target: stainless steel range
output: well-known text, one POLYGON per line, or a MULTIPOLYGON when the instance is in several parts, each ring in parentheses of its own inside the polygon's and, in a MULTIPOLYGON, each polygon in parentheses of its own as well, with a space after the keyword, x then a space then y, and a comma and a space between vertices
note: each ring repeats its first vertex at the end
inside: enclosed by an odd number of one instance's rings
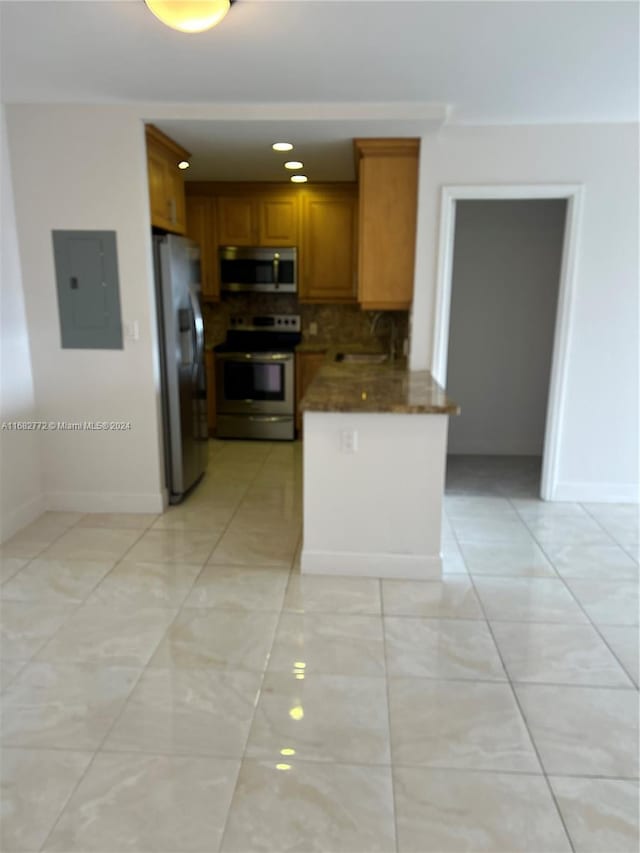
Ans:
POLYGON ((301 339, 300 315, 261 315, 257 316, 235 316, 230 318, 230 326, 225 342, 215 347, 216 365, 217 436, 221 438, 235 438, 291 440, 295 437, 294 419, 295 399, 294 381, 295 373, 295 348, 301 339))

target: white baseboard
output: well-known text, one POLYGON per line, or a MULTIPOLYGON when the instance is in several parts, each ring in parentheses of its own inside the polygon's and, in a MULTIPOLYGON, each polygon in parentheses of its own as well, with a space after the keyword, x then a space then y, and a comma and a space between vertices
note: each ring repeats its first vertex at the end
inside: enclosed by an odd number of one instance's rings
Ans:
POLYGON ((585 483, 575 482, 558 482, 550 499, 554 501, 597 503, 638 503, 640 488, 638 484, 628 483, 599 483, 589 482, 585 483))
POLYGON ((46 498, 46 509, 52 511, 64 511, 94 513, 163 513, 165 506, 163 492, 154 493, 146 494, 90 493, 73 493, 69 492, 47 493, 46 498))
POLYGON ((335 575, 359 577, 423 580, 442 579, 442 561, 441 556, 340 552, 320 551, 311 551, 303 548, 301 555, 301 574, 335 575))
POLYGON ((46 510, 46 501, 44 495, 38 495, 7 514, 3 514, 0 520, 0 543, 4 542, 20 530, 38 518, 46 510))

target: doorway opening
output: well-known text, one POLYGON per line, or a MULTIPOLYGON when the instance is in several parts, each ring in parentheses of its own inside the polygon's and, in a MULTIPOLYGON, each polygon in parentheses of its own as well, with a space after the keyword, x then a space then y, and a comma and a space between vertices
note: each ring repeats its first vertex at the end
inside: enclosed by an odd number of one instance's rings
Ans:
POLYGON ((566 187, 447 187, 443 193, 437 305, 433 373, 462 408, 462 415, 450 420, 447 490, 454 493, 533 497, 554 500, 563 413, 580 198, 580 187, 566 187))

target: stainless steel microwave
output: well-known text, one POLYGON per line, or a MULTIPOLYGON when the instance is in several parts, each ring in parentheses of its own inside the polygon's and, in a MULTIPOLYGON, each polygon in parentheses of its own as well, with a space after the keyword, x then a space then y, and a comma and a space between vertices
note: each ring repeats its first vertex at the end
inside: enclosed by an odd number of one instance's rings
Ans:
POLYGON ((292 247, 280 248, 242 247, 225 246, 219 248, 219 261, 221 290, 228 292, 258 292, 297 293, 297 249, 292 247))

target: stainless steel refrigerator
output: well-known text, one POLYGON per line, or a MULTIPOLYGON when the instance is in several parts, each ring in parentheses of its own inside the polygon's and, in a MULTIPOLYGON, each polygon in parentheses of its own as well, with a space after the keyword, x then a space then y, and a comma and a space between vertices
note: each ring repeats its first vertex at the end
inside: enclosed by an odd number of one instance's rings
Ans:
POLYGON ((160 235, 153 238, 160 349, 166 481, 170 503, 178 503, 206 472, 208 453, 208 429, 205 368, 204 363, 204 331, 201 307, 200 265, 199 250, 196 244, 185 238, 173 235, 160 235))

